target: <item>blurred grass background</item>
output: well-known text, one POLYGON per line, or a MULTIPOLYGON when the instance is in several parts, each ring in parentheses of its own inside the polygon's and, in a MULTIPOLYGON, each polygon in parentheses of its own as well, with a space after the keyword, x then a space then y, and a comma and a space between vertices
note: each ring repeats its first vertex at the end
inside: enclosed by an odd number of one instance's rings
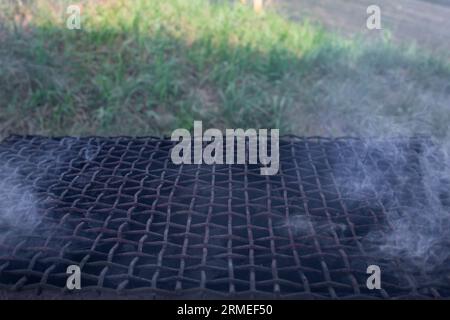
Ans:
POLYGON ((364 39, 346 39, 307 21, 297 22, 287 20, 270 8, 259 14, 237 1, 177 0, 110 0, 77 1, 82 7, 82 30, 66 29, 66 8, 73 2, 62 0, 0 0, 0 138, 12 133, 56 135, 168 135, 176 128, 182 127, 190 129, 194 120, 203 120, 205 127, 228 128, 280 128, 281 132, 303 135, 428 134, 447 138, 450 122, 450 65, 447 59, 414 47, 392 43, 388 31, 378 43, 366 43, 364 39))

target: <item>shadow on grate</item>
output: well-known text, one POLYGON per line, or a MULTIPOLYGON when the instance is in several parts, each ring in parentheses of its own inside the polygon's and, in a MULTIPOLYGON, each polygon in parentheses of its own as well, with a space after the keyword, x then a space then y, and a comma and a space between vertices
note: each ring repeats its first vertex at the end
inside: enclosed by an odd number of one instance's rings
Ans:
POLYGON ((431 142, 422 138, 375 140, 283 137, 280 142, 280 169, 277 175, 262 176, 257 165, 173 165, 169 153, 175 142, 151 137, 83 138, 56 138, 11 136, 0 144, 0 286, 4 296, 77 298, 84 297, 205 298, 450 298, 450 272, 448 255, 447 216, 449 204, 448 181, 439 181, 439 190, 430 190, 425 169, 439 167, 439 156, 428 152, 431 142), (68 266, 74 264, 81 267, 82 290, 72 293, 65 289, 68 266), (376 264, 382 269, 382 290, 368 290, 366 267, 376 264), (426 219, 439 219, 442 234, 423 229, 422 210, 439 212, 426 219), (418 237, 432 235, 415 243, 409 236, 412 232, 418 237))

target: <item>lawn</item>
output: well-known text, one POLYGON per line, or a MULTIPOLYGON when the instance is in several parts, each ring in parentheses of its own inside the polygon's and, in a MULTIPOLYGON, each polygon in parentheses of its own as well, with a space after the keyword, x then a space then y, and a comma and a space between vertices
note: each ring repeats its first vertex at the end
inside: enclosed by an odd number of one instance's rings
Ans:
POLYGON ((389 39, 389 32, 378 44, 368 44, 362 39, 346 39, 305 21, 301 23, 290 21, 270 10, 260 14, 236 1, 220 3, 197 0, 82 1, 82 25, 80 30, 69 30, 66 26, 68 1, 43 0, 39 1, 10 1, 0 4, 0 89, 0 138, 12 134, 77 135, 168 135, 176 128, 191 128, 194 120, 203 120, 204 127, 229 128, 278 128, 285 134, 338 136, 347 135, 401 135, 426 134, 441 138, 448 138, 450 118, 450 61, 413 47, 394 44, 389 39))

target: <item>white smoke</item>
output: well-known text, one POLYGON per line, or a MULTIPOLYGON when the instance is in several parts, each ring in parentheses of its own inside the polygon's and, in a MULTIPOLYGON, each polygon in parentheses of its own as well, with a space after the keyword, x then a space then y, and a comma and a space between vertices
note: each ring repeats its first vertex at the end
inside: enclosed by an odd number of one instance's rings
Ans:
POLYGON ((448 248, 450 244, 450 207, 448 202, 449 182, 450 177, 448 148, 441 141, 434 144, 424 145, 422 153, 418 155, 416 173, 404 170, 405 179, 400 187, 405 190, 393 190, 399 185, 393 185, 386 181, 380 181, 373 170, 372 175, 372 188, 380 188, 391 189, 387 199, 389 204, 386 208, 386 218, 391 229, 381 237, 376 231, 368 234, 366 241, 380 242, 379 253, 391 258, 399 257, 405 260, 409 264, 417 267, 423 271, 431 271, 444 263, 450 256, 448 248), (406 175, 416 174, 420 175, 421 181, 409 181, 406 175), (403 199, 403 192, 411 192, 411 197, 403 199))
MULTIPOLYGON (((423 57, 406 54, 400 55, 389 51, 380 43, 380 51, 375 47, 367 47, 354 57, 335 55, 326 69, 321 68, 325 60, 312 61, 316 69, 313 87, 300 93, 310 98, 314 109, 309 110, 307 121, 314 124, 311 128, 316 131, 308 131, 307 135, 348 136, 361 138, 362 150, 357 151, 357 159, 346 159, 355 162, 353 170, 347 170, 349 163, 334 166, 333 172, 339 191, 345 199, 345 204, 351 208, 365 208, 364 214, 371 216, 369 210, 383 210, 385 228, 381 230, 369 230, 362 241, 369 253, 381 259, 404 261, 404 266, 411 266, 423 272, 431 271, 449 262, 450 256, 450 130, 450 74, 447 65, 438 67, 423 57), (407 145, 417 137, 416 146, 407 145)), ((300 131, 309 126, 301 126, 300 131)))
MULTIPOLYGON (((37 142, 33 144, 28 141, 27 146, 28 158, 18 157, 17 152, 14 148, 6 149, 0 156, 0 245, 10 240, 21 238, 25 238, 33 233, 33 230, 40 225, 44 218, 43 214, 44 210, 39 210, 40 207, 45 207, 57 197, 48 185, 52 181, 49 177, 59 176, 62 172, 70 159, 74 159, 78 155, 70 148, 76 139, 63 139, 59 142, 56 141, 46 140, 48 145, 39 145, 39 140, 44 138, 36 138, 37 142), (39 196, 38 191, 39 187, 35 185, 38 180, 41 185, 41 189, 45 185, 46 190, 45 197, 39 196), (37 150, 32 149, 37 145, 37 150)), ((6 139, 3 143, 8 146, 6 139)), ((24 137, 22 141, 27 141, 24 137)))
POLYGON ((10 237, 18 237, 27 235, 39 224, 40 220, 36 207, 36 200, 31 189, 26 184, 23 177, 12 167, 8 165, 2 165, 0 168, 0 245, 10 237))

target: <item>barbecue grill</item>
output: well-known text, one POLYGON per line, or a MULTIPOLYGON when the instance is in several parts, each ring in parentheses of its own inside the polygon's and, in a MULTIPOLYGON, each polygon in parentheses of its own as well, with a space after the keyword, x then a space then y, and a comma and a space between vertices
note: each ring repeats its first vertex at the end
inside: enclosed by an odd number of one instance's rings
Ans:
MULTIPOLYGON (((313 299, 360 298, 450 298, 450 264, 445 259, 427 270, 400 255, 388 255, 379 243, 393 230, 389 214, 393 209, 416 208, 418 204, 427 206, 427 191, 424 187, 420 156, 431 142, 424 138, 407 138, 373 141, 351 138, 336 139, 315 137, 305 138, 286 136, 280 140, 280 169, 277 175, 261 176, 259 165, 198 164, 177 166, 171 162, 170 151, 176 142, 152 137, 77 138, 71 137, 51 138, 35 136, 11 136, 0 143, 0 205, 0 268, 0 297, 61 298, 105 297, 162 299, 167 298, 247 298, 313 299), (368 265, 378 265, 381 270, 382 289, 369 290, 366 286, 368 265), (78 265, 81 270, 81 290, 67 290, 68 265, 78 265)), ((441 195, 442 206, 448 206, 449 199, 441 195)))

